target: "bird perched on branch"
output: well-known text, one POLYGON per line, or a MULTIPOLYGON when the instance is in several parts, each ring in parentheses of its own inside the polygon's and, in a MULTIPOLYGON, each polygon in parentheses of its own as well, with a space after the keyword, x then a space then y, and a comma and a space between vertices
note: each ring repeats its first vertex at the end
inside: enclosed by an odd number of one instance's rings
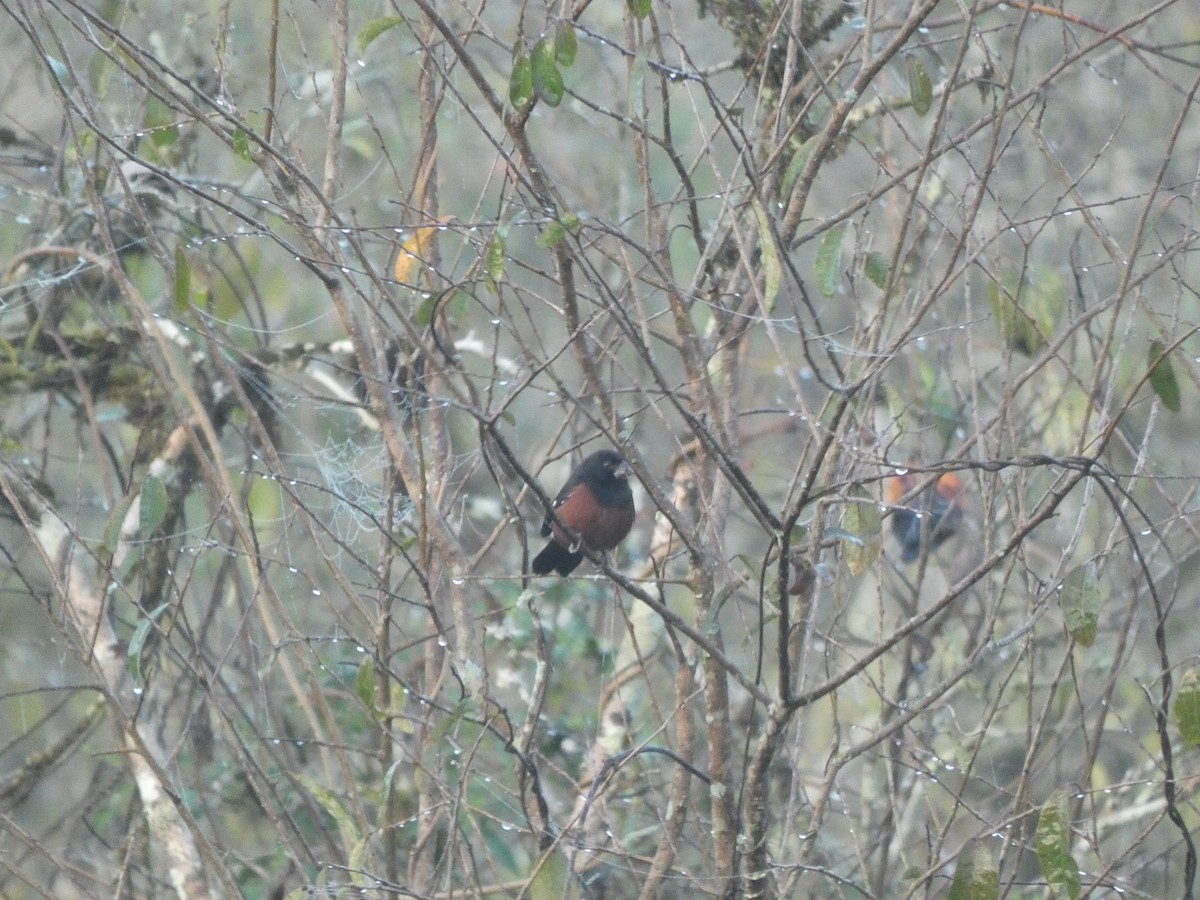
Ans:
POLYGON ((904 563, 912 563, 919 558, 924 547, 934 551, 955 534, 963 518, 961 502, 964 486, 960 478, 952 472, 942 475, 933 488, 928 489, 909 499, 906 505, 899 505, 901 499, 919 485, 924 476, 918 473, 907 473, 889 479, 887 485, 887 501, 894 507, 891 518, 892 531, 901 546, 901 558, 904 563))
POLYGON ((635 516, 633 496, 628 480, 633 471, 627 462, 614 450, 600 450, 588 456, 572 473, 554 501, 553 515, 546 515, 540 534, 552 538, 531 563, 531 572, 536 575, 545 575, 555 571, 566 577, 583 561, 583 547, 593 552, 604 553, 616 547, 630 532, 635 516))

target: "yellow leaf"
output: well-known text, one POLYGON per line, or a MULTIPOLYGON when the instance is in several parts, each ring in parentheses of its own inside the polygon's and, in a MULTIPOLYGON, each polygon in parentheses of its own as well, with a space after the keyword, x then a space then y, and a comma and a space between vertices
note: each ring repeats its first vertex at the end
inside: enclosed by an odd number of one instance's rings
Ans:
POLYGON ((426 264, 436 234, 451 217, 445 216, 439 219, 437 224, 415 228, 410 236, 403 242, 397 255, 394 270, 395 279, 399 282, 407 284, 413 283, 421 265, 426 264))

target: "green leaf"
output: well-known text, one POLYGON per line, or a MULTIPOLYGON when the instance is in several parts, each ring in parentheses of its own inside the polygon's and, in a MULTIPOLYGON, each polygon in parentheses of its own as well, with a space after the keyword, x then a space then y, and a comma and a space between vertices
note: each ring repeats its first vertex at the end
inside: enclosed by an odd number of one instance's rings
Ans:
POLYGON ((804 169, 811 155, 819 136, 813 136, 803 142, 794 154, 783 177, 781 184, 781 195, 787 194, 804 169))
POLYGON ((111 510, 106 523, 103 535, 103 548, 110 556, 115 553, 121 538, 125 519, 130 507, 136 498, 136 494, 132 493, 124 498, 111 510))
POLYGON ((1200 667, 1191 667, 1183 673, 1174 704, 1174 715, 1182 737, 1189 743, 1200 745, 1200 667))
POLYGON ((571 878, 564 853, 556 846, 552 846, 547 852, 546 856, 538 860, 538 866, 528 891, 531 900, 560 900, 565 897, 577 897, 578 894, 570 890, 571 878))
POLYGON ((1103 599, 1094 562, 1089 562, 1070 571, 1063 580, 1059 593, 1059 599, 1067 629, 1077 642, 1086 648, 1092 646, 1096 637, 1099 611, 1103 599))
POLYGON ((999 896, 999 884, 998 871, 981 859, 977 859, 977 844, 972 843, 962 849, 958 857, 958 861, 947 900, 996 900, 999 896))
POLYGON ((456 291, 453 296, 448 296, 444 291, 439 294, 427 294, 413 314, 414 321, 423 328, 427 328, 433 320, 434 313, 441 311, 447 319, 451 320, 462 315, 463 307, 462 295, 456 291))
POLYGON ((1161 341, 1155 340, 1150 343, 1147 362, 1150 367, 1149 380, 1152 388, 1168 410, 1176 413, 1180 412, 1180 390, 1178 381, 1174 372, 1173 365, 1165 345, 1161 341))
POLYGON ((154 536, 166 517, 168 509, 168 498, 166 488, 161 479, 153 474, 148 474, 143 483, 140 495, 139 522, 139 534, 144 539, 148 539, 154 536))
POLYGON ((441 743, 453 728, 457 726, 461 720, 471 712, 474 707, 470 700, 460 700, 452 709, 448 710, 440 722, 431 733, 431 738, 435 743, 441 743))
POLYGON ((867 278, 881 290, 885 288, 889 278, 890 270, 888 259, 881 253, 873 251, 867 255, 865 262, 865 273, 867 278))
POLYGON ((394 762, 388 769, 382 782, 378 799, 378 804, 381 809, 385 808, 388 801, 391 796, 396 772, 398 767, 402 765, 407 765, 407 761, 402 757, 394 762))
POLYGON ((357 672, 355 682, 356 693, 361 702, 374 714, 378 715, 375 692, 375 674, 374 661, 369 658, 365 658, 360 665, 357 672))
POLYGON ((759 236, 759 243, 764 273, 764 284, 762 302, 763 311, 768 315, 772 313, 782 280, 782 267, 766 210, 756 197, 751 204, 756 219, 759 236))
POLYGON ((557 26, 554 33, 554 56, 558 63, 564 67, 570 67, 574 62, 577 52, 577 41, 574 26, 569 22, 560 22, 557 26))
POLYGON ((131 639, 127 651, 127 664, 135 686, 140 686, 144 683, 144 679, 141 665, 141 654, 155 620, 166 610, 170 607, 170 602, 162 604, 142 618, 131 639))
POLYGON ((544 37, 535 45, 531 60, 533 89, 536 95, 549 106, 556 107, 561 103, 564 91, 564 83, 556 62, 554 43, 544 37))
POLYGON ((504 235, 497 233, 489 242, 485 251, 485 272, 490 286, 493 291, 497 290, 498 286, 504 275, 506 239, 504 235))
POLYGON ((182 245, 177 245, 174 255, 175 269, 175 275, 173 285, 173 300, 174 308, 179 312, 185 312, 189 307, 191 296, 191 267, 186 253, 182 245))
POLYGON ((1066 291, 1062 280, 1055 271, 1039 267, 1029 271, 1022 277, 1007 275, 989 286, 989 301, 1001 338, 1010 349, 1027 356, 1031 356, 1046 346, 1050 335, 1058 325, 1066 308, 1066 291))
POLYGON ((640 19, 646 17, 651 11, 652 0, 627 0, 627 6, 636 18, 640 19))
POLYGON ((472 304, 472 297, 465 292, 456 290, 444 304, 443 308, 447 321, 452 325, 458 325, 471 308, 472 304))
POLYGON ((360 53, 366 49, 375 39, 388 30, 405 24, 405 18, 398 16, 390 16, 377 19, 367 24, 359 33, 357 37, 357 45, 360 53))
POLYGON ((234 130, 233 139, 233 147, 238 156, 247 162, 253 162, 253 154, 248 135, 241 129, 239 128, 234 130))
POLYGON ((843 237, 846 223, 842 222, 826 231, 821 237, 817 251, 814 269, 822 293, 827 297, 831 297, 835 294, 839 279, 843 237))
POLYGON ((555 246, 565 238, 566 234, 566 229, 559 221, 550 221, 536 239, 538 246, 544 249, 549 249, 555 246))
POLYGON ((534 95, 531 58, 521 51, 515 58, 509 84, 509 99, 515 109, 524 110, 532 103, 534 95))
MULTIPOLYGON (((477 839, 481 839, 486 848, 487 857, 499 871, 508 873, 510 877, 520 877, 530 862, 524 854, 517 855, 520 845, 512 839, 513 825, 490 820, 479 821, 474 830, 477 839)), ((573 897, 568 892, 559 897, 573 897)), ((528 896, 522 893, 513 896, 528 896)))
POLYGON ((151 97, 147 102, 144 120, 151 143, 156 147, 165 147, 174 144, 180 135, 179 128, 175 121, 174 113, 165 103, 155 97, 151 97))
POLYGON ((1036 849, 1043 875, 1051 891, 1052 896, 1076 900, 1080 894, 1081 884, 1078 865, 1070 853, 1070 832, 1066 820, 1065 805, 1065 792, 1060 788, 1052 794, 1050 799, 1042 808, 1036 832, 1036 849))
POLYGON ((296 781, 315 799, 334 820, 338 826, 343 847, 349 849, 359 843, 361 833, 350 810, 338 794, 324 786, 314 779, 294 770, 289 776, 296 781))
POLYGON ((928 113, 932 105, 932 85, 929 75, 921 61, 914 56, 908 56, 907 61, 907 72, 912 106, 917 115, 923 117, 928 113))
POLYGON ((841 529, 857 538, 857 542, 851 541, 845 551, 845 557, 849 571, 854 576, 860 576, 873 564, 880 554, 882 542, 882 522, 881 513, 877 501, 860 488, 855 488, 850 491, 851 501, 845 505, 841 520, 841 529))

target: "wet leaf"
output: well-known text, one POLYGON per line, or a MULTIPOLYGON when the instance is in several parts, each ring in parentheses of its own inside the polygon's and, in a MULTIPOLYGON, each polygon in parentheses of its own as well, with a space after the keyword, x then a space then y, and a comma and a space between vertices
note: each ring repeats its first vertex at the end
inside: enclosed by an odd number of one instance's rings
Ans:
POLYGON ((1011 293, 993 281, 989 286, 989 303, 1001 338, 1009 348, 1026 356, 1031 356, 1047 344, 1046 338, 1011 293))
POLYGON ((864 269, 867 278, 881 290, 886 287, 890 272, 888 260, 884 255, 878 252, 872 251, 867 256, 864 269))
POLYGON ((167 516, 168 502, 166 487, 160 478, 153 474, 147 474, 140 495, 139 520, 139 532, 142 539, 148 539, 156 535, 157 531, 167 516))
POLYGON ((1059 593, 1059 599, 1067 629, 1077 642, 1086 648, 1093 645, 1097 631, 1099 610, 1103 599, 1094 562, 1089 562, 1070 571, 1063 580, 1059 593))
POLYGON ((394 276, 397 281, 406 284, 414 282, 420 266, 425 264, 432 249, 434 238, 448 217, 444 217, 437 225, 429 225, 415 228, 412 233, 402 244, 397 256, 394 268, 394 276))
POLYGON ((764 277, 762 307, 765 313, 771 315, 782 282, 782 267, 768 217, 761 203, 756 198, 751 205, 757 222, 764 277))
POLYGON ((363 704, 375 714, 379 712, 376 705, 375 676, 374 661, 366 657, 361 663, 356 674, 355 684, 357 696, 363 704))
POLYGON ((976 842, 963 848, 958 857, 958 861, 947 900, 996 900, 999 896, 998 870, 981 858, 976 842))
POLYGON ((923 117, 928 113, 932 105, 932 84, 929 74, 919 59, 914 56, 909 56, 907 60, 907 72, 912 106, 917 115, 923 117))
POLYGON ((534 48, 531 59, 532 81, 534 94, 550 107, 557 107, 561 102, 564 91, 563 79, 555 61, 555 49, 553 41, 543 38, 534 48))
POLYGON ((577 42, 575 30, 572 24, 568 22, 560 22, 554 31, 554 56, 558 63, 564 67, 570 67, 576 58, 577 50, 577 42))
POLYGON ((165 103, 152 96, 147 102, 145 117, 145 123, 151 143, 155 146, 160 148, 169 146, 175 143, 179 136, 179 128, 175 121, 174 113, 165 103))
POLYGON ((627 0, 627 6, 636 18, 644 18, 650 13, 652 4, 651 0, 627 0))
POLYGON ((497 233, 489 242, 485 251, 485 271, 489 285, 493 291, 497 290, 499 284, 503 278, 505 262, 506 237, 502 234, 497 233))
POLYGON ((538 246, 544 249, 551 249, 564 239, 566 235, 566 229, 559 221, 550 221, 538 236, 537 241, 538 246))
POLYGON ((793 156, 783 177, 781 184, 781 195, 786 195, 791 189, 806 165, 816 144, 817 135, 803 142, 793 156))
POLYGON ((1179 384, 1175 374, 1172 362, 1162 341, 1155 340, 1150 343, 1147 362, 1150 367, 1149 381, 1152 388, 1165 407, 1172 412, 1179 413, 1181 408, 1179 384))
POLYGON ((832 297, 836 292, 839 279, 843 237, 846 223, 843 222, 829 229, 822 235, 817 251, 814 269, 822 293, 827 297, 832 297))
POLYGON ((131 494, 113 508, 110 513, 104 530, 103 541, 104 550, 111 556, 116 550, 120 541, 125 518, 130 507, 136 498, 135 494, 131 494))
POLYGON ((524 110, 532 103, 534 95, 532 70, 532 66, 529 56, 522 52, 515 57, 509 85, 509 99, 515 109, 524 110))
POLYGON ((127 649, 127 665, 132 679, 135 685, 140 686, 144 683, 144 677, 141 665, 141 654, 156 619, 169 607, 171 603, 164 603, 144 616, 135 630, 127 649))
POLYGON ((175 248, 174 258, 175 266, 175 276, 173 282, 173 304, 176 312, 183 312, 187 310, 190 304, 191 294, 191 267, 186 253, 181 244, 175 248))
POLYGON ((399 16, 390 16, 376 19, 366 25, 359 33, 357 37, 357 45, 360 53, 366 49, 375 39, 388 30, 405 24, 404 18, 399 16))
POLYGON ((253 162, 253 152, 247 134, 239 128, 234 130, 233 139, 233 147, 238 156, 247 162, 253 162))
POLYGON ((565 897, 577 896, 570 891, 571 877, 568 869, 566 856, 555 847, 550 847, 544 859, 537 860, 537 868, 528 890, 531 900, 558 900, 565 897))
POLYGON ((857 538, 857 542, 849 542, 845 550, 845 557, 849 571, 854 576, 860 576, 873 564, 880 554, 882 542, 882 520, 878 503, 859 487, 850 491, 851 501, 845 506, 841 521, 841 529, 857 538))
POLYGON ((337 792, 329 789, 313 778, 299 772, 291 772, 290 777, 298 783, 323 807, 325 811, 338 825, 341 840, 344 847, 351 847, 358 843, 360 838, 360 830, 352 813, 345 802, 337 792))
POLYGON ((1186 670, 1182 677, 1174 705, 1174 713, 1177 725, 1184 740, 1195 745, 1200 745, 1200 667, 1193 667, 1186 670))
POLYGON ((1060 789, 1052 794, 1050 799, 1042 808, 1036 832, 1036 851, 1043 875, 1054 897, 1064 897, 1076 900, 1080 894, 1081 884, 1078 865, 1070 853, 1070 832, 1066 818, 1066 799, 1064 790, 1060 789))

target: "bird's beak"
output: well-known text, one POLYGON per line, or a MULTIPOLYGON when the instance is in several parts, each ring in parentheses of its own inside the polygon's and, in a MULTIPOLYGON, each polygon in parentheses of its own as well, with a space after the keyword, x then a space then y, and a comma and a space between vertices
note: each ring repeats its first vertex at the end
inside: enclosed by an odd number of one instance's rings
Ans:
POLYGON ((615 468, 613 472, 614 477, 623 479, 627 479, 635 473, 627 461, 622 461, 620 465, 615 468))

